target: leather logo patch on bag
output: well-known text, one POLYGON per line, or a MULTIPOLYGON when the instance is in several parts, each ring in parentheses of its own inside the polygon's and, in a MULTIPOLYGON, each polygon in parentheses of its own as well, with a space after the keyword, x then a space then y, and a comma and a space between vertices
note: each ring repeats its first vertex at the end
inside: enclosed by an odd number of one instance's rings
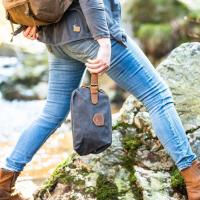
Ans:
POLYGON ((104 117, 102 113, 95 113, 93 117, 93 121, 95 124, 95 125, 99 126, 103 126, 104 124, 104 117))

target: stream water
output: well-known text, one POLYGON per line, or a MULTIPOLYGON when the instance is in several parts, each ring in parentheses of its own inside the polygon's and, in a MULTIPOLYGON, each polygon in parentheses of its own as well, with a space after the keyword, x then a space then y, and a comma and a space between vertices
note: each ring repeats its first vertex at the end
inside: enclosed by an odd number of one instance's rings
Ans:
MULTIPOLYGON (((21 175, 18 182, 18 186, 23 193, 26 193, 26 197, 30 195, 44 179, 50 175, 59 162, 66 158, 72 150, 72 142, 70 125, 69 116, 68 117, 61 127, 57 129, 55 133, 51 136, 39 150, 35 155, 30 163, 28 163, 21 175)), ((6 157, 12 150, 23 129, 28 126, 38 116, 41 111, 43 107, 45 102, 44 100, 34 101, 12 101, 12 102, 1 100, 0 103, 0 108, 1 112, 0 119, 0 164, 2 165, 6 157)))

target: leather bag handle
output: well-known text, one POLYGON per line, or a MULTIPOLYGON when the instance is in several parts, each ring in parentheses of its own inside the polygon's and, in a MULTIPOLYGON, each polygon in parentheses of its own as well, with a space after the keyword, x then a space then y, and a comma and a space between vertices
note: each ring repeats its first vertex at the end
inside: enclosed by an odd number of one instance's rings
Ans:
POLYGON ((99 87, 98 82, 98 73, 91 73, 91 77, 90 88, 91 97, 91 101, 93 104, 97 104, 98 102, 98 91, 99 87))

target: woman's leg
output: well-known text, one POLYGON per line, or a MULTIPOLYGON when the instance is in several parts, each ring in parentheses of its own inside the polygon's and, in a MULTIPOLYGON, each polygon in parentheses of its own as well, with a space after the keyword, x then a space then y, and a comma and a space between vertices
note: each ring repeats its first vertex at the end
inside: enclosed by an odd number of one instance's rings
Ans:
POLYGON ((43 144, 47 139, 61 124, 69 113, 70 105, 70 99, 72 91, 79 86, 82 77, 85 69, 85 66, 80 62, 71 58, 67 55, 63 55, 63 58, 51 55, 49 71, 48 92, 46 103, 39 117, 28 127, 23 131, 15 147, 10 155, 6 159, 6 168, 15 171, 22 171, 25 165, 31 160, 33 156, 36 152, 43 144))
MULTIPOLYGON (((128 91, 135 96, 142 102, 143 102, 150 114, 152 125, 157 136, 180 170, 191 166, 192 161, 196 159, 196 155, 192 151, 184 129, 180 119, 174 106, 173 99, 170 89, 156 70, 152 65, 144 54, 129 36, 127 42, 128 48, 112 39, 112 52, 111 65, 107 73, 118 85, 128 91)), ((67 44, 63 46, 63 51, 68 52, 72 57, 86 63, 87 58, 95 58, 97 54, 99 46, 97 42, 93 40, 87 40, 85 41, 78 41, 67 44)))
POLYGON ((175 108, 174 104, 174 100, 171 91, 166 83, 157 71, 152 65, 144 54, 133 40, 129 37, 127 37, 127 41, 128 49, 117 43, 113 43, 112 54, 112 62, 111 67, 108 72, 108 75, 122 87, 138 98, 146 107, 150 115, 151 122, 157 136, 165 148, 172 158, 179 169, 180 170, 184 169, 192 165, 192 161, 196 160, 196 155, 192 151, 184 129, 181 121, 175 108))

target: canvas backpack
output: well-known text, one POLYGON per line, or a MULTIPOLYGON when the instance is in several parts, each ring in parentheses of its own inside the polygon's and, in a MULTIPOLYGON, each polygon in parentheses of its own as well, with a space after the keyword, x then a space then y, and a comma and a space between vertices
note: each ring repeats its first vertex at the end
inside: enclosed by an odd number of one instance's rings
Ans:
MULTIPOLYGON (((23 25, 20 27, 27 26, 37 26, 46 25, 58 22, 69 7, 72 4, 73 0, 3 0, 3 4, 7 14, 7 19, 10 20, 11 24, 13 23, 23 25)), ((20 32, 19 29, 18 32, 20 32)))

